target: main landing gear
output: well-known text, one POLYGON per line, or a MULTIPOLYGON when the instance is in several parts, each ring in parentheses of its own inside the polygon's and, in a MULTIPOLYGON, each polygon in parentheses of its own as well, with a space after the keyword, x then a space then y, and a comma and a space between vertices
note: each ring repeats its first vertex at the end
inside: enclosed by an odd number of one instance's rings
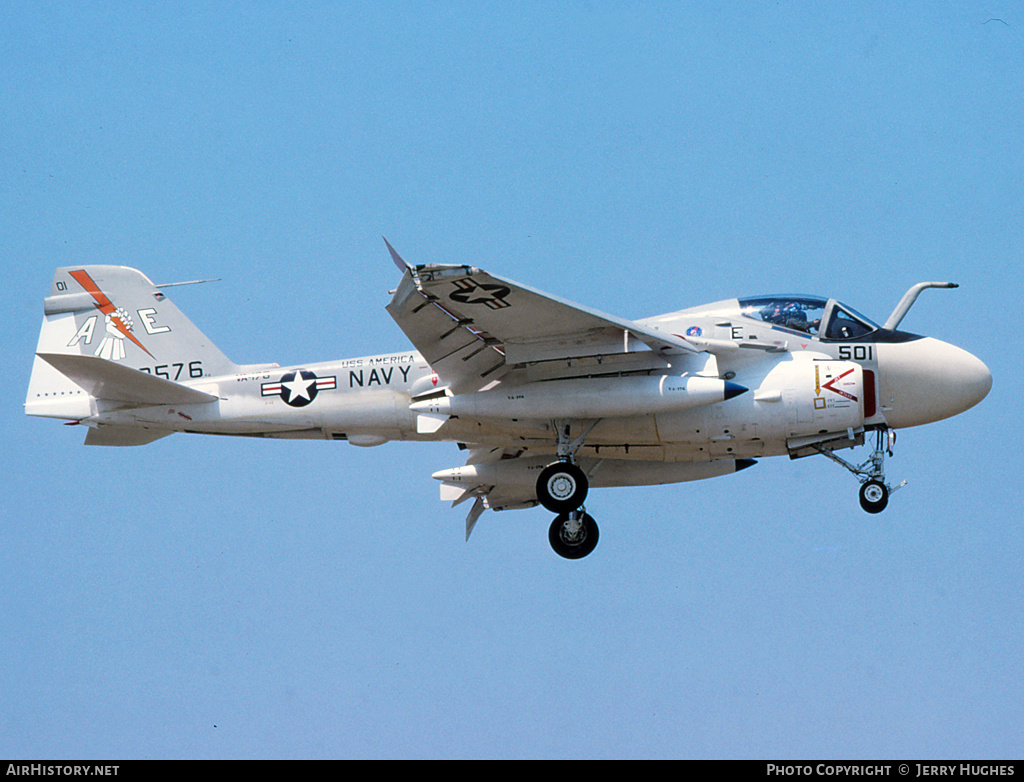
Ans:
POLYGON ((886 455, 892 456, 895 442, 895 432, 886 428, 876 430, 875 447, 869 459, 859 466, 855 466, 837 456, 830 450, 820 447, 816 448, 820 453, 839 464, 857 476, 860 481, 859 500, 863 510, 872 514, 880 513, 886 508, 890 495, 905 485, 906 480, 894 487, 888 484, 885 479, 884 462, 886 455))
POLYGON ((545 508, 556 513, 570 512, 581 507, 588 493, 589 483, 585 474, 576 464, 570 461, 561 461, 548 465, 541 473, 537 482, 537 491, 538 499, 545 508))
POLYGON ((567 559, 578 559, 584 557, 593 551, 597 544, 599 535, 598 528, 592 517, 581 508, 566 514, 559 514, 549 527, 549 542, 556 553, 567 559))
POLYGON ((558 439, 558 460, 547 466, 538 477, 536 488, 538 500, 543 507, 557 514, 549 529, 549 542, 557 554, 568 559, 580 559, 593 551, 598 541, 599 531, 596 523, 583 507, 589 488, 589 482, 585 473, 575 462, 574 455, 597 422, 592 423, 576 440, 571 439, 569 422, 561 421, 555 423, 558 439))

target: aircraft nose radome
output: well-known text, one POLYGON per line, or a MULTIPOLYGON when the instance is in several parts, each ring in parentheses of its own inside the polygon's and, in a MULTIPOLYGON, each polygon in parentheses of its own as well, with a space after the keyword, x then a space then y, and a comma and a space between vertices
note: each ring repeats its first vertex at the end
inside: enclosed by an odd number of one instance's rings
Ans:
POLYGON ((967 359, 961 371, 961 377, 966 391, 965 396, 966 403, 965 410, 981 402, 988 394, 992 386, 992 376, 988 367, 980 360, 971 354, 964 352, 967 359))
POLYGON ((944 345, 943 361, 948 365, 946 371, 951 378, 951 384, 947 379, 947 384, 953 386, 948 388, 949 402, 953 415, 966 411, 983 400, 993 386, 991 372, 983 362, 968 352, 950 345, 944 345))
POLYGON ((881 376, 881 399, 888 422, 893 427, 915 426, 940 420, 962 413, 982 401, 992 388, 992 377, 988 367, 974 355, 955 346, 930 338, 912 342, 885 346, 885 350, 879 350, 879 369, 881 376))

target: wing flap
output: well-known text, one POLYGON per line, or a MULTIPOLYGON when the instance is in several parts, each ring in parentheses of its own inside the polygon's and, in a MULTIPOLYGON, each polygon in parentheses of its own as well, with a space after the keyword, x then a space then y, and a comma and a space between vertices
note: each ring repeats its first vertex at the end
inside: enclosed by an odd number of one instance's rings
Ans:
POLYGON ((39 357, 98 399, 138 406, 205 403, 215 401, 217 397, 202 391, 94 356, 69 354, 37 353, 39 357))

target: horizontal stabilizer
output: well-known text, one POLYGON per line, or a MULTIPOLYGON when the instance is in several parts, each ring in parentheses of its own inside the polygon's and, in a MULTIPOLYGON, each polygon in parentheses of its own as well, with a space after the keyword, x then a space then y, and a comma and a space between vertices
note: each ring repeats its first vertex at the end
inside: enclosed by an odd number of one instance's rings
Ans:
POLYGON ((38 353, 38 356, 88 392, 97 399, 119 402, 140 406, 171 404, 194 404, 215 401, 216 396, 101 358, 86 355, 38 353))

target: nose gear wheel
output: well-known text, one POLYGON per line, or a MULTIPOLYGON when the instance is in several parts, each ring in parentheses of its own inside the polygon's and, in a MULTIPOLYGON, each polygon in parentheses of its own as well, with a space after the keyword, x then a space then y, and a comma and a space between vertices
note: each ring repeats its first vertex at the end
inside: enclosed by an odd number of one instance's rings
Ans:
POLYGON ((877 480, 871 479, 862 484, 859 494, 860 503, 862 508, 869 513, 880 513, 887 506, 889 494, 889 489, 885 484, 877 480))

